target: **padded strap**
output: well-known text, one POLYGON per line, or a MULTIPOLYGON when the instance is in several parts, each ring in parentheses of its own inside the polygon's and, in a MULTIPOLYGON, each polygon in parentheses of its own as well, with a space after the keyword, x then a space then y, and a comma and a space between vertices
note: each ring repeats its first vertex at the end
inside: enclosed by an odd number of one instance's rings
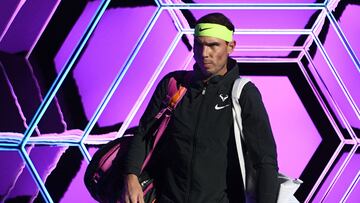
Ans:
POLYGON ((244 158, 242 145, 241 141, 244 140, 244 136, 242 130, 241 106, 240 105, 239 101, 241 93, 243 88, 250 80, 245 78, 237 78, 233 86, 232 92, 232 96, 233 108, 232 108, 234 124, 234 130, 236 146, 237 149, 240 166, 244 188, 246 188, 246 173, 245 162, 244 158))
MULTIPOLYGON (((168 91, 167 98, 171 98, 169 102, 167 107, 161 110, 155 117, 156 119, 160 119, 166 111, 168 111, 172 112, 176 107, 179 102, 185 94, 187 90, 186 88, 182 86, 181 85, 179 89, 177 89, 177 82, 175 78, 171 77, 168 84, 168 91)), ((171 116, 171 114, 165 114, 162 120, 155 133, 154 134, 155 137, 154 142, 152 148, 146 157, 145 161, 143 162, 142 169, 143 170, 149 161, 155 148, 157 144, 164 132, 167 126, 171 116)))

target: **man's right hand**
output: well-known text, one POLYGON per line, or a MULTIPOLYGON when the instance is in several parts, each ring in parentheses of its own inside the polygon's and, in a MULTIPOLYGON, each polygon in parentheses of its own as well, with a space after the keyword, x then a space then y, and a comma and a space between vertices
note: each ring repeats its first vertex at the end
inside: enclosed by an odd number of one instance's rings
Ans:
POLYGON ((124 181, 124 187, 123 194, 122 196, 125 203, 144 203, 143 194, 142 188, 140 184, 137 176, 133 174, 129 174, 125 176, 124 181))

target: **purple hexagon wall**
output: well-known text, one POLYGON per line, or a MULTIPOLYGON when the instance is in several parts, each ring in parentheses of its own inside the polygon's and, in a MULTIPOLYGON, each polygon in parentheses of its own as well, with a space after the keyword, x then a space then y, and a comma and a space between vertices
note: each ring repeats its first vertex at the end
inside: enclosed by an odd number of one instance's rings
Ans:
POLYGON ((295 196, 302 202, 360 202, 360 106, 360 69, 359 65, 360 45, 360 25, 357 20, 360 16, 360 2, 351 0, 229 0, 225 1, 215 0, 184 1, 176 0, 134 1, 108 0, 48 0, 1 0, 0 5, 0 158, 0 202, 94 202, 83 184, 83 177, 89 161, 96 150, 110 140, 133 132, 157 83, 168 72, 181 69, 191 69, 193 62, 192 47, 194 22, 203 15, 212 12, 222 12, 232 20, 236 28, 234 37, 238 45, 232 57, 240 63, 240 74, 249 78, 259 87, 269 115, 277 145, 280 171, 304 181, 295 196))

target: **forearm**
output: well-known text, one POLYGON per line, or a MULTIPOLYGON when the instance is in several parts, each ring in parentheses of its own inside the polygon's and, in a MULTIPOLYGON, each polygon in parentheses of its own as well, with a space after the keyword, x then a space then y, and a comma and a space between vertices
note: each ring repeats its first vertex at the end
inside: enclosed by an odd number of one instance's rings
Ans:
POLYGON ((141 171, 141 167, 146 155, 145 152, 145 144, 146 144, 142 136, 140 135, 134 135, 134 136, 131 142, 128 150, 127 155, 124 159, 123 175, 124 174, 136 174, 138 177, 141 171))
POLYGON ((258 185, 257 189, 258 199, 258 203, 275 203, 277 199, 279 186, 277 179, 278 175, 278 171, 276 166, 269 164, 267 164, 262 167, 258 169, 258 185))

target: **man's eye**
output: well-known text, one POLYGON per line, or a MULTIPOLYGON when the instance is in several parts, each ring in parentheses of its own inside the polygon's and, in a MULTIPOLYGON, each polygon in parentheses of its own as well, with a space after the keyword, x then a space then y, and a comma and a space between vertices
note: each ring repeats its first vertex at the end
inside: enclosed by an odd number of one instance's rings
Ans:
POLYGON ((201 47, 201 43, 197 42, 195 42, 194 45, 195 46, 199 47, 200 45, 201 47))

